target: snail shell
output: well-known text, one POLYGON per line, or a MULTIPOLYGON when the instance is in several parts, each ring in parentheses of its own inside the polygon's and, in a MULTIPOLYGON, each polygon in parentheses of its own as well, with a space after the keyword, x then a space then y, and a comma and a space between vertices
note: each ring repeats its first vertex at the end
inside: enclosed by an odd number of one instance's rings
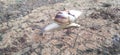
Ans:
POLYGON ((69 24, 75 22, 75 20, 83 13, 81 11, 73 10, 67 10, 63 11, 59 11, 56 15, 54 21, 55 21, 62 24, 69 24))
POLYGON ((55 17, 54 21, 60 24, 69 24, 70 22, 69 17, 67 11, 61 11, 57 13, 55 17))

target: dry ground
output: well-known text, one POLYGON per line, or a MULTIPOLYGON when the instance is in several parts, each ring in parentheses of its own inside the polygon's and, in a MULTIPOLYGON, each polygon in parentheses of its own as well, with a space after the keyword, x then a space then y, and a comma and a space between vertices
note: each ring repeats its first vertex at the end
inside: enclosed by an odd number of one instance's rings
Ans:
MULTIPOLYGON (((120 1, 118 0, 65 0, 64 2, 60 3, 52 4, 43 6, 37 5, 34 5, 37 7, 30 8, 25 8, 31 5, 26 6, 22 8, 21 9, 21 10, 16 10, 9 13, 13 15, 6 16, 2 16, 0 24, 0 55, 119 55, 120 53, 120 49, 117 47, 113 46, 112 39, 115 35, 120 35, 120 1), (55 15, 57 11, 64 9, 64 8, 69 9, 73 9, 84 10, 84 14, 76 21, 82 26, 79 28, 69 28, 70 31, 67 31, 67 29, 59 30, 61 31, 48 32, 43 36, 39 35, 40 29, 52 22, 51 18, 55 15), (20 12, 27 12, 29 13, 22 13, 20 12), (27 11, 26 10, 27 9, 29 10, 29 12, 27 11), (16 15, 17 13, 18 15, 18 16, 16 15), (6 19, 6 20, 3 19, 7 18, 6 19)), ((30 4, 31 3, 33 5, 30 1, 28 4, 30 4)), ((49 0, 49 1, 53 1, 54 0, 49 0)), ((9 11, 7 14, 8 15, 9 11)), ((31 1, 33 0, 29 0, 31 1)), ((36 1, 38 0, 34 0, 36 1)))

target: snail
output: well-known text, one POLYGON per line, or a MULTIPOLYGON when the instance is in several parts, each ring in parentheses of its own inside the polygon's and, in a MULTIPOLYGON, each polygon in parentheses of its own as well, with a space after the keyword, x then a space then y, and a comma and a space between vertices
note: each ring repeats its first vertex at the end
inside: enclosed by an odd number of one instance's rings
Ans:
POLYGON ((74 10, 62 10, 64 11, 59 11, 56 15, 53 20, 54 20, 54 22, 48 25, 44 28, 42 29, 42 33, 51 31, 58 30, 66 28, 73 26, 76 27, 80 27, 80 25, 74 22, 78 19, 77 18, 82 14, 82 11, 74 10))

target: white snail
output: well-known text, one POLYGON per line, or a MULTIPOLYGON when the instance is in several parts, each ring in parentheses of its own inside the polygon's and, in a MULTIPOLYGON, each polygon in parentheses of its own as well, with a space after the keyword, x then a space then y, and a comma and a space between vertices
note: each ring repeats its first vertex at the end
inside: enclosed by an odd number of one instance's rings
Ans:
POLYGON ((78 24, 74 22, 78 19, 77 18, 82 14, 82 11, 74 10, 66 10, 62 11, 59 11, 56 15, 54 19, 54 22, 48 25, 43 29, 42 28, 42 33, 45 32, 56 30, 69 27, 73 26, 77 27, 81 26, 78 24))

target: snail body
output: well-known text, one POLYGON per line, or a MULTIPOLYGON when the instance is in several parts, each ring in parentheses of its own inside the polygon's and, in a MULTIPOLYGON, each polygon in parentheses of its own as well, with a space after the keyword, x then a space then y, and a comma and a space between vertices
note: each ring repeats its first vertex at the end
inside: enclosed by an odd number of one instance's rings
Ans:
POLYGON ((81 11, 75 10, 66 10, 62 11, 59 11, 56 15, 54 19, 54 22, 48 25, 44 28, 43 28, 42 32, 46 32, 56 30, 65 28, 73 26, 77 27, 81 26, 78 24, 74 22, 78 19, 77 18, 83 13, 81 11))

